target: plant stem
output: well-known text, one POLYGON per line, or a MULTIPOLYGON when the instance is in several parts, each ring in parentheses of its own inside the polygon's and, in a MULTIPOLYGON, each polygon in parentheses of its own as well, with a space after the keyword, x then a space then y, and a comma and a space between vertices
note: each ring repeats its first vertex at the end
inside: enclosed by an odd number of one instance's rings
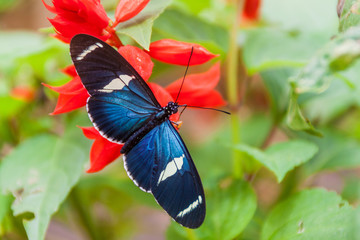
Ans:
POLYGON ((100 240, 100 234, 97 233, 96 229, 95 224, 92 219, 89 212, 89 209, 85 209, 84 205, 80 200, 80 195, 76 187, 74 187, 70 195, 70 199, 71 203, 79 218, 79 219, 86 230, 91 240, 100 240))
MULTIPOLYGON (((242 12, 243 0, 233 0, 232 3, 235 9, 235 11, 231 28, 230 37, 228 57, 227 80, 227 94, 228 100, 232 115, 231 118, 231 122, 232 144, 235 145, 241 141, 240 136, 240 122, 238 118, 238 96, 239 92, 238 75, 238 68, 239 48, 237 42, 238 29, 240 21, 239 20, 240 13, 242 12)), ((241 160, 241 155, 239 151, 233 150, 233 174, 234 178, 242 178, 244 173, 243 164, 241 160)))
POLYGON ((197 240, 197 238, 192 229, 186 228, 185 229, 187 233, 188 239, 191 240, 197 240))

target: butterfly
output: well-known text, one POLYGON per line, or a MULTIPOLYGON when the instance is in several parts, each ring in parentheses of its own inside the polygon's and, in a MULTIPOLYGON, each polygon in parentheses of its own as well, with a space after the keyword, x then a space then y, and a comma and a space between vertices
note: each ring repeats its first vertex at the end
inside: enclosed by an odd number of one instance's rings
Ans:
POLYGON ((141 190, 151 193, 160 206, 178 223, 189 228, 197 228, 203 223, 206 211, 204 192, 200 178, 187 148, 179 134, 169 119, 171 115, 177 113, 179 106, 177 102, 169 102, 164 108, 160 105, 148 85, 130 64, 112 47, 103 41, 86 34, 80 34, 73 37, 70 43, 70 51, 72 60, 83 84, 90 96, 87 101, 86 108, 90 119, 94 126, 103 137, 114 143, 124 144, 121 150, 125 169, 128 175, 141 190))

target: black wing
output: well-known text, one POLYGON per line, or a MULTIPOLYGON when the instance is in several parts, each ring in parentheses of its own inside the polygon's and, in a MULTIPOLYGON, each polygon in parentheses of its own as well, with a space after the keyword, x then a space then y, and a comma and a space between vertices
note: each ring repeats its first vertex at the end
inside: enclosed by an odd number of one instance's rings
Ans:
POLYGON ((70 45, 71 56, 77 72, 90 95, 87 104, 87 110, 90 118, 94 125, 101 135, 111 141, 118 143, 123 143, 128 139, 131 134, 145 124, 149 117, 156 112, 161 107, 149 87, 136 71, 115 49, 106 43, 94 37, 84 34, 79 34, 72 38, 70 45))
POLYGON ((190 155, 186 147, 179 134, 168 120, 152 130, 135 146, 124 156, 124 165, 130 178, 143 190, 152 193, 157 201, 175 221, 186 227, 192 228, 196 228, 200 226, 204 220, 206 211, 204 192, 200 178, 190 155))

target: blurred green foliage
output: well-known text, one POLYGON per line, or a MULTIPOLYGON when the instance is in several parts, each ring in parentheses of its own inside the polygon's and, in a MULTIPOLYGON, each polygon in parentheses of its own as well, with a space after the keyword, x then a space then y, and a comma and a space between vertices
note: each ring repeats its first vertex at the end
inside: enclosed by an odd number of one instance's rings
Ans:
MULTIPOLYGON (((360 238, 358 227, 360 223, 359 190, 360 142, 359 54, 360 50, 359 1, 346 0, 339 19, 336 14, 336 0, 263 0, 261 20, 252 26, 237 26, 236 42, 241 54, 239 61, 240 78, 247 83, 242 85, 243 97, 238 114, 240 119, 238 135, 241 143, 234 143, 231 138, 233 129, 228 118, 215 117, 205 120, 216 127, 199 142, 193 141, 200 132, 192 133, 186 125, 200 123, 202 111, 192 114, 194 120, 185 122, 183 135, 201 176, 207 197, 207 217, 200 229, 188 230, 172 221, 165 234, 168 239, 342 239, 356 240, 360 238), (341 179, 336 186, 325 185, 332 191, 311 188, 317 185, 317 177, 335 172, 341 179), (241 154, 244 173, 242 180, 233 177, 233 151, 241 154)), ((139 210, 144 208, 162 212, 150 195, 139 190, 126 175, 120 159, 98 174, 85 174, 91 142, 84 137, 76 125, 87 126, 91 124, 84 109, 59 116, 48 116, 55 106, 57 94, 41 86, 42 82, 57 86, 65 83, 70 79, 59 70, 71 63, 67 45, 38 32, 2 31, 0 37, 0 239, 44 239, 49 224, 59 222, 91 239, 131 239, 142 231, 139 210), (13 92, 19 86, 33 93, 32 99, 21 98, 13 92)), ((146 10, 133 19, 119 25, 118 33, 122 39, 147 49, 151 41, 167 38, 198 43, 220 56, 224 71, 219 88, 226 89, 227 58, 230 51, 231 25, 237 10, 230 4, 215 0, 202 1, 174 0, 150 1, 146 10)), ((153 79, 178 73, 179 69, 156 62, 153 79)), ((16 1, 0 2, 0 12, 6 9, 16 1)), ((114 1, 106 1, 106 10, 114 11, 114 1)))

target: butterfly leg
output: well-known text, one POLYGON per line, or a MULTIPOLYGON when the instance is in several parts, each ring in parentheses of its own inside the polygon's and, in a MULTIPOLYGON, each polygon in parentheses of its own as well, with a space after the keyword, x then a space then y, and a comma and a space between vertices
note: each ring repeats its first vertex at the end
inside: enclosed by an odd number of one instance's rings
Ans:
POLYGON ((181 125, 182 127, 183 122, 181 121, 176 121, 178 122, 172 121, 171 122, 175 128, 180 129, 181 125))

